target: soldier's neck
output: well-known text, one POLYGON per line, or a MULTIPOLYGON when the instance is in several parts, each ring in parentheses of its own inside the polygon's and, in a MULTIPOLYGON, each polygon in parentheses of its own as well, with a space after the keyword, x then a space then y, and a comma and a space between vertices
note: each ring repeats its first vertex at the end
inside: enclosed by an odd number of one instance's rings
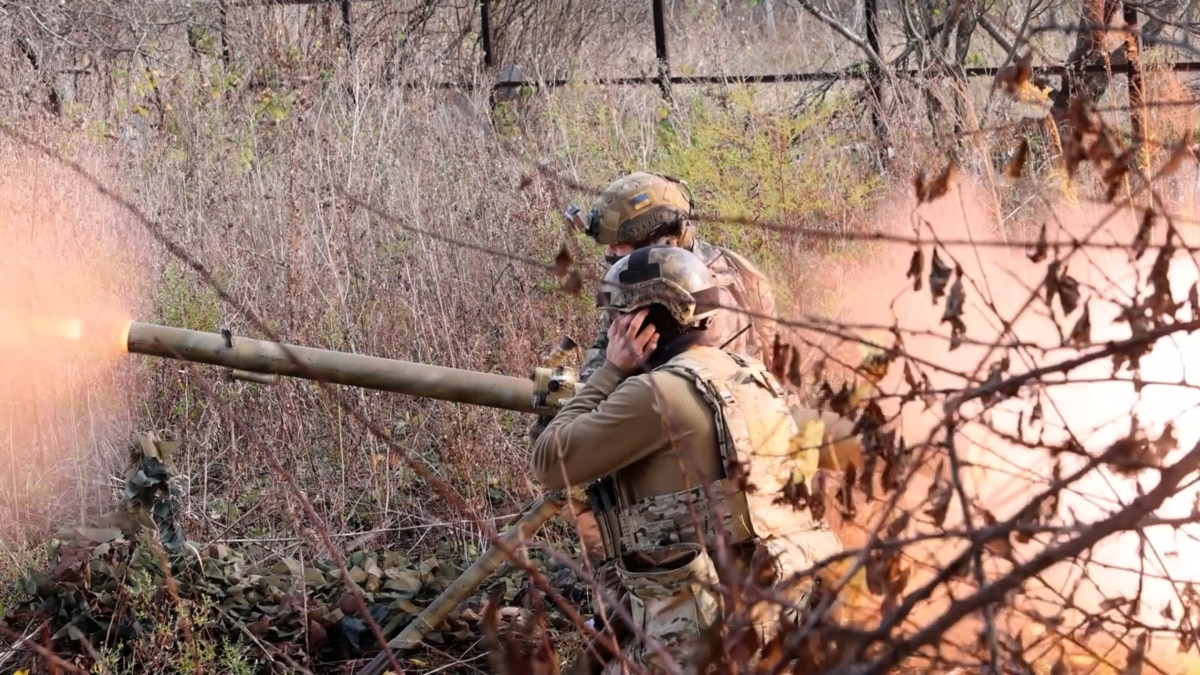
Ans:
POLYGON ((695 347, 706 345, 706 331, 692 330, 681 334, 660 345, 646 360, 646 370, 651 371, 661 366, 680 354, 695 347))

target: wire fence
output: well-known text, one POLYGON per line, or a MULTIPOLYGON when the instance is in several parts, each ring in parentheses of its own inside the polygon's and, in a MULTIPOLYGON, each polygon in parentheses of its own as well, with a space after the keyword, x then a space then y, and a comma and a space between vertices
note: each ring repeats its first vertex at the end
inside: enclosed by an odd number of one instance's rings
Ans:
MULTIPOLYGON (((651 76, 635 76, 582 80, 585 84, 605 86, 634 86, 657 85, 669 97, 669 84, 775 83, 820 82, 867 79, 882 75, 877 66, 865 60, 861 66, 831 71, 796 72, 744 75, 672 75, 666 16, 662 0, 648 0, 652 9, 657 73, 651 76)), ((251 8, 277 5, 302 6, 337 4, 340 9, 342 45, 353 58, 355 50, 352 4, 379 2, 383 0, 222 0, 218 3, 223 31, 229 8, 251 8)), ((483 72, 497 74, 497 65, 494 59, 491 13, 492 0, 477 0, 479 15, 479 36, 483 72)), ((522 79, 497 76, 491 88, 556 88, 580 81, 565 79, 522 79)), ((877 0, 862 0, 869 48, 879 52, 877 0)), ((1106 72, 1129 75, 1134 67, 1130 63, 1108 65, 1090 64, 1074 70, 1078 72, 1106 72)), ((996 66, 977 66, 958 69, 959 74, 968 78, 997 76, 1004 68, 996 66)), ((1061 76, 1072 70, 1063 65, 1032 66, 1032 74, 1043 76, 1061 76)), ((1170 63, 1166 68, 1178 72, 1200 72, 1200 60, 1170 63)), ((475 89, 481 85, 465 81, 451 82, 434 83, 435 88, 475 89)), ((886 74, 895 77, 917 77, 922 71, 911 70, 888 70, 886 74)), ((398 86, 417 86, 401 82, 398 86)), ((430 87, 427 82, 420 87, 430 87)))
MULTIPOLYGON (((667 17, 663 0, 649 0, 653 21, 655 63, 653 75, 591 78, 527 78, 506 68, 498 68, 494 47, 493 0, 476 0, 478 41, 482 54, 478 81, 392 82, 391 87, 474 91, 485 88, 489 89, 489 104, 494 108, 498 101, 510 99, 516 91, 535 91, 573 85, 600 86, 657 86, 666 102, 671 102, 673 85, 769 84, 864 81, 873 126, 880 141, 886 143, 886 126, 881 113, 885 81, 915 79, 928 74, 927 70, 888 68, 884 61, 864 53, 862 62, 834 70, 736 75, 685 75, 673 73, 667 17)), ((1040 78, 1059 77, 1069 93, 1072 88, 1071 79, 1087 73, 1104 73, 1128 77, 1129 84, 1130 122, 1136 134, 1145 122, 1140 118, 1144 85, 1138 33, 1138 9, 1124 5, 1122 12, 1125 28, 1135 34, 1128 46, 1127 61, 1120 63, 1076 63, 1030 66, 1027 75, 1040 78)), ((220 28, 225 60, 229 60, 226 28, 229 7, 246 8, 297 5, 337 5, 340 11, 340 38, 348 56, 353 60, 356 52, 353 4, 375 3, 381 0, 219 0, 220 28)), ((863 3, 865 46, 875 55, 881 54, 878 0, 856 0, 863 3)), ((997 77, 1017 66, 952 66, 945 74, 964 78, 997 77)), ((1156 66, 1156 69, 1178 72, 1200 72, 1200 61, 1181 61, 1156 66)))

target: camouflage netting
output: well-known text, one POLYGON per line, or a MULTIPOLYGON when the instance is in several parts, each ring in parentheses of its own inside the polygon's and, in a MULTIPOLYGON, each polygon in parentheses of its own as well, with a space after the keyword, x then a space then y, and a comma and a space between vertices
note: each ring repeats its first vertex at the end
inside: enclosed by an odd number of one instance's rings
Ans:
MULTIPOLYGON (((147 672, 193 671, 202 659, 207 672, 234 670, 226 661, 240 653, 246 660, 246 672, 256 672, 268 661, 306 665, 360 658, 380 650, 368 625, 360 616, 359 605, 334 561, 282 559, 268 566, 249 565, 241 552, 221 543, 204 547, 186 539, 179 519, 180 495, 172 480, 171 454, 179 449, 178 441, 162 441, 152 434, 140 434, 134 444, 121 508, 104 518, 104 527, 74 527, 61 531, 48 545, 51 569, 25 574, 15 591, 19 599, 3 616, 9 630, 24 634, 46 622, 38 640, 64 658, 76 657, 86 665, 102 657, 110 668, 116 662, 147 672)), ((346 556, 347 567, 370 612, 389 640, 464 571, 439 554, 413 558, 399 551, 359 552, 346 556)), ((525 575, 516 569, 497 576, 426 636, 425 642, 440 646, 463 640, 479 643, 484 602, 491 596, 510 606, 522 600, 525 575)), ((569 630, 568 620, 549 611, 550 626, 569 630)), ((587 594, 580 586, 567 593, 581 601, 580 609, 586 611, 587 594)), ((420 667, 420 652, 396 653, 420 667)), ((528 617, 529 609, 515 608, 502 615, 528 617)))

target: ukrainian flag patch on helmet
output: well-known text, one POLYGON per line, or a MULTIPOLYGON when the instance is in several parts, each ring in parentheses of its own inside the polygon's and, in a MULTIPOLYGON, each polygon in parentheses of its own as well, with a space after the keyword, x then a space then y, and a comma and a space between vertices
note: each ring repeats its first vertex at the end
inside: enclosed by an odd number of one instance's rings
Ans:
POLYGON ((636 210, 640 210, 648 205, 650 200, 648 193, 643 192, 633 197, 629 200, 629 204, 636 210))

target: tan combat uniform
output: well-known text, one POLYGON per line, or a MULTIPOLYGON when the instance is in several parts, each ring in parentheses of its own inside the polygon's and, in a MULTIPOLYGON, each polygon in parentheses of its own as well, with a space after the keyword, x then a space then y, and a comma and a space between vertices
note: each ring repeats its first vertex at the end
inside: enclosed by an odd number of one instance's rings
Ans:
MULTIPOLYGON (((743 256, 725 248, 716 246, 694 237, 691 249, 712 271, 721 290, 719 304, 727 310, 718 313, 714 318, 715 324, 708 329, 718 336, 714 345, 761 361, 770 369, 772 363, 774 340, 777 332, 775 299, 768 280, 756 266, 743 256)), ((580 371, 581 380, 586 381, 592 372, 604 364, 608 340, 607 332, 612 320, 609 312, 602 312, 597 339, 585 355, 584 364, 580 371)))
MULTIPOLYGON (((731 309, 717 313, 708 329, 716 335, 715 346, 762 361, 770 370, 777 327, 774 321, 761 317, 777 317, 774 296, 767 278, 751 261, 731 250, 713 245, 693 235, 690 250, 705 263, 714 274, 716 283, 721 289, 719 302, 723 307, 743 309, 750 314, 731 309)), ((595 371, 605 364, 608 341, 607 333, 612 320, 611 312, 603 312, 600 318, 598 335, 593 345, 587 352, 579 374, 581 382, 586 382, 595 371)), ((573 483, 579 487, 571 492, 576 501, 574 511, 578 516, 576 522, 582 542, 589 552, 595 551, 599 544, 596 523, 583 500, 583 483, 573 483)), ((533 436, 541 432, 541 425, 535 422, 533 436)), ((793 395, 789 400, 795 404, 793 395)))
MULTIPOLYGON (((692 347, 650 373, 625 378, 608 364, 601 366, 535 441, 531 466, 536 479, 551 490, 592 483, 589 492, 605 551, 619 580, 624 604, 637 625, 677 659, 688 660, 679 650, 714 622, 720 612, 720 598, 692 582, 716 579, 715 566, 705 549, 716 545, 718 528, 737 558, 747 563, 756 548, 764 548, 777 557, 776 575, 781 579, 841 550, 840 541, 821 523, 813 522, 810 512, 772 503, 785 480, 796 472, 810 485, 817 463, 817 450, 793 452, 789 444, 797 429, 778 381, 759 363, 710 347, 692 347), (747 463, 754 493, 744 493, 724 475, 726 461, 747 463), (695 523, 704 523, 700 534, 695 523)), ((653 663, 654 654, 638 644, 625 646, 622 652, 636 662, 653 663)), ((759 612, 760 630, 768 637, 777 618, 771 612, 759 612)), ((620 660, 612 661, 605 672, 619 672, 620 660)))

